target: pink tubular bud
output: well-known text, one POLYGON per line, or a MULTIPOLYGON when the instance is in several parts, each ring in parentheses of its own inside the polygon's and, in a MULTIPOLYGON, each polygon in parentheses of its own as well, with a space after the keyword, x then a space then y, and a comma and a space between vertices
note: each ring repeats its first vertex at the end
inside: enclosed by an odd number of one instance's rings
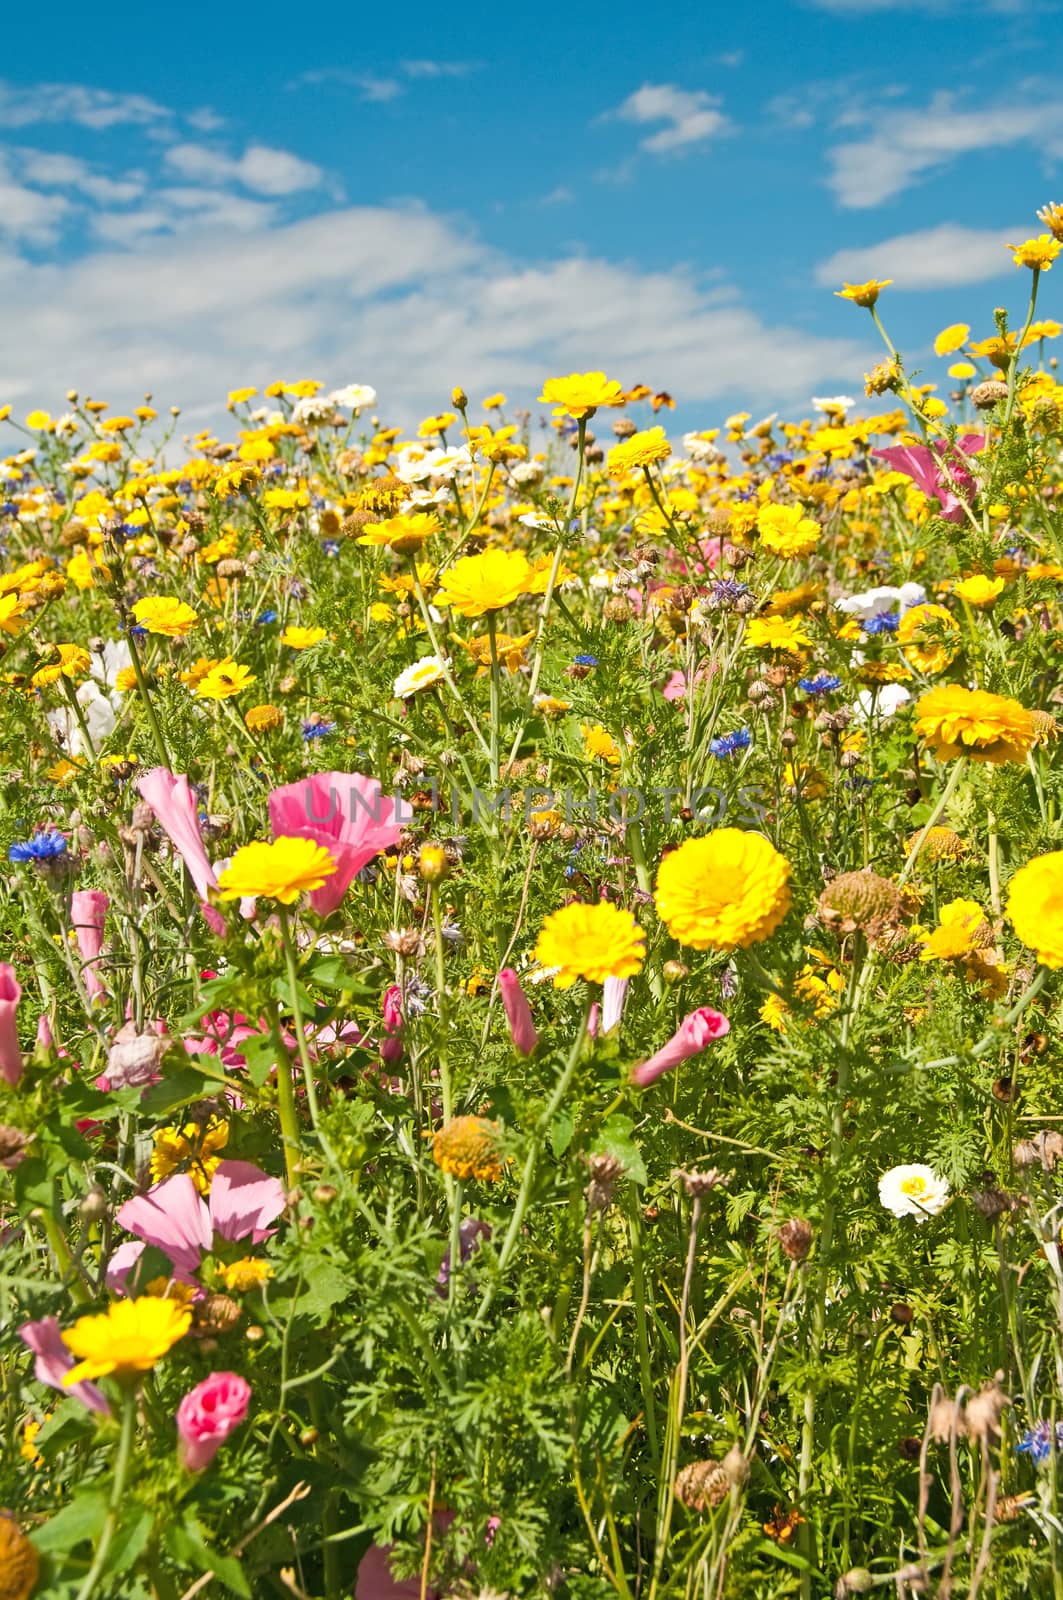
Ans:
POLYGON ((537 1046, 539 1037, 535 1027, 530 1006, 515 971, 506 967, 499 974, 499 989, 509 1025, 511 1040, 518 1052, 526 1056, 530 1056, 537 1046))
POLYGON ((711 1043, 725 1036, 731 1028, 728 1019, 711 1008, 703 1007, 687 1015, 670 1041, 650 1058, 633 1070, 631 1077, 632 1083, 640 1087, 647 1086, 686 1059, 701 1052, 711 1043))

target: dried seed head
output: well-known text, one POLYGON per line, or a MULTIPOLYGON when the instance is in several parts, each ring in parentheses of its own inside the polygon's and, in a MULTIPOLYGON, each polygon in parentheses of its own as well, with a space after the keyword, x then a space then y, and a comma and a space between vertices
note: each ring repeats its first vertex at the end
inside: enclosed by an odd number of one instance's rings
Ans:
POLYGON ((23 1157, 28 1140, 28 1136, 20 1130, 10 1125, 0 1125, 0 1166, 10 1169, 14 1168, 23 1157))
POLYGON ((730 1182, 730 1176, 716 1168, 711 1168, 703 1172, 694 1172, 679 1170, 676 1175, 682 1180, 686 1194, 692 1198, 701 1198, 720 1187, 724 1187, 730 1182))
POLYGON ((977 410, 991 410, 1001 401, 1006 400, 1008 392, 1007 384, 999 380, 989 379, 978 384, 971 390, 970 397, 977 410))
POLYGON ((983 1386, 979 1393, 967 1400, 966 1409, 967 1431, 972 1438, 992 1444, 1000 1438, 1000 1419, 1005 1408, 1012 1404, 1010 1397, 1006 1396, 1000 1386, 1003 1373, 997 1373, 991 1382, 983 1386))
POLYGON ((722 1463, 715 1460, 706 1460, 687 1464, 678 1472, 674 1485, 675 1497, 688 1509, 702 1514, 728 1497, 731 1489, 731 1481, 722 1463))
POLYGON ((834 878, 821 893, 818 904, 819 919, 827 926, 844 935, 860 930, 871 941, 881 938, 886 931, 897 928, 901 918, 901 897, 896 885, 867 868, 858 871, 843 873, 834 878))
POLYGON ((954 1436, 964 1437, 968 1428, 961 1401, 951 1399, 940 1385, 935 1385, 929 1412, 929 1426, 930 1436, 938 1442, 946 1442, 954 1436))
POLYGON ((778 1230, 778 1240, 785 1257, 796 1262, 804 1261, 808 1256, 813 1239, 813 1230, 805 1219, 793 1218, 784 1223, 778 1230))
POLYGON ((731 1448, 721 1462, 722 1469, 727 1476, 730 1483, 740 1487, 748 1480, 750 1471, 748 1458, 736 1442, 731 1448))
POLYGON ((158 1076, 161 1063, 172 1041, 168 1038, 151 1032, 140 1034, 133 1022, 126 1022, 115 1036, 108 1051, 106 1075, 111 1088, 115 1090, 146 1085, 154 1081, 158 1076))
POLYGON ((4 1510, 0 1515, 0 1595, 3 1600, 27 1600, 37 1583, 39 1566, 36 1548, 22 1531, 11 1514, 4 1510))
POLYGON ((231 1331, 239 1321, 242 1313, 239 1303, 228 1295, 217 1293, 207 1295, 192 1306, 193 1321, 191 1330, 195 1336, 202 1338, 214 1338, 231 1331))
POLYGON ((416 928, 405 928, 396 930, 390 930, 383 935, 383 943, 389 950, 407 960, 419 959, 424 953, 424 941, 416 928))
POLYGON ((615 1157, 607 1154, 598 1154, 585 1158, 590 1178, 584 1192, 590 1211, 605 1211, 613 1204, 617 1184, 624 1175, 625 1170, 621 1161, 615 1157))
POLYGON ((847 1596, 866 1594, 873 1588, 874 1580, 873 1576, 867 1568, 852 1568, 840 1577, 836 1584, 834 1592, 835 1600, 846 1600, 847 1596))

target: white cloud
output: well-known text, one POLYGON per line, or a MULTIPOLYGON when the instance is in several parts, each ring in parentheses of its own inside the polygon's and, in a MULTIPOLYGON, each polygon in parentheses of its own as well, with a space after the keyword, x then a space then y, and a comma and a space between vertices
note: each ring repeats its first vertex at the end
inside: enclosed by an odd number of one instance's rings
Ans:
POLYGON ((272 196, 282 196, 317 187, 321 183, 323 175, 320 168, 286 151, 256 144, 250 145, 240 159, 232 159, 212 147, 193 143, 180 143, 167 149, 163 158, 165 166, 185 179, 213 184, 234 182, 256 193, 272 196))
POLYGON ((172 113, 166 108, 140 94, 123 94, 72 84, 41 84, 28 87, 19 87, 9 83, 0 83, 0 127, 16 128, 45 123, 70 123, 100 131, 123 123, 146 126, 172 119, 172 113))
POLYGON ((961 155, 1034 142, 1045 155, 1063 155, 1063 101, 1048 102, 1036 96, 999 106, 984 105, 970 111, 958 109, 952 95, 941 91, 925 109, 892 110, 872 117, 851 115, 845 120, 873 122, 871 131, 866 137, 836 145, 829 152, 832 168, 829 183, 844 208, 870 208, 885 201, 961 155))
POLYGON ((25 185, 16 171, 10 165, 0 149, 0 238, 6 237, 36 246, 50 245, 57 236, 63 221, 71 208, 67 199, 59 195, 47 195, 25 185))
POLYGON ((28 149, 19 149, 11 153, 18 166, 20 176, 30 183, 43 188, 73 189, 104 205, 126 204, 136 199, 143 193, 145 183, 144 174, 132 173, 118 179, 97 172, 85 160, 65 154, 28 149))
POLYGON ((640 87, 608 116, 642 125, 664 122, 664 128, 640 141, 642 149, 659 154, 681 149, 702 142, 723 130, 727 125, 727 120, 719 108, 720 100, 701 90, 689 91, 667 84, 647 84, 640 87))
POLYGON ((953 224, 943 224, 933 228, 897 236, 869 246, 840 250, 815 268, 815 281, 827 287, 847 282, 861 283, 873 278, 893 278, 896 291, 935 289, 981 282, 1015 273, 1005 247, 1006 241, 1025 237, 1030 229, 1021 224, 1012 229, 975 229, 953 224))
POLYGON ((114 244, 133 246, 149 235, 202 233, 207 238, 219 231, 244 233, 268 227, 275 220, 276 208, 272 205, 219 191, 192 186, 164 188, 153 193, 148 203, 132 211, 101 211, 91 218, 94 236, 114 244))
POLYGON ((427 59, 415 59, 401 62, 401 69, 406 76, 412 79, 427 79, 463 77, 478 69, 480 63, 467 61, 439 61, 427 59))
POLYGON ((714 407, 728 396, 757 405, 796 403, 822 385, 848 384, 872 359, 863 344, 767 324, 726 289, 705 286, 680 269, 650 274, 630 265, 579 256, 538 265, 514 264, 450 222, 422 208, 334 209, 288 226, 213 234, 209 251, 198 234, 143 238, 135 247, 44 266, 0 263, 8 331, 0 353, 0 394, 19 403, 51 405, 71 386, 126 405, 147 389, 163 404, 181 404, 188 424, 211 421, 231 429, 222 398, 236 384, 313 375, 335 385, 356 375, 377 387, 387 416, 409 423, 442 404, 455 382, 483 392, 500 387, 531 402, 550 372, 600 367, 624 381, 666 385, 680 400, 714 407))

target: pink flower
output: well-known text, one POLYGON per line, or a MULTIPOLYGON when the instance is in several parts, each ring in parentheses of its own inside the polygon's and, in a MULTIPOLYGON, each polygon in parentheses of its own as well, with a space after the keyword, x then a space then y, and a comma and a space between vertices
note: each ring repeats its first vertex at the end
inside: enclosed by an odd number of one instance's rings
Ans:
POLYGON ((177 1408, 176 1420, 179 1437, 179 1457, 181 1464, 188 1472, 199 1472, 209 1466, 221 1445, 246 1418, 251 1394, 250 1386, 243 1377, 231 1372, 212 1373, 183 1397, 177 1408))
MULTIPOLYGON (((676 669, 670 676, 662 691, 665 698, 670 701, 674 701, 685 698, 687 693, 687 683, 685 673, 676 669)), ((707 681, 714 675, 715 666, 707 665, 696 670, 694 681, 697 686, 707 681)))
POLYGON ((396 1033, 402 1030, 404 1023, 402 1007, 402 991, 399 985, 393 983, 385 990, 382 1001, 382 1010, 384 1026, 388 1033, 396 1033))
MULTIPOLYGON (((395 1578, 391 1570, 390 1557, 393 1547, 389 1545, 369 1547, 361 1560, 357 1571, 354 1595, 356 1600, 421 1600, 422 1592, 428 1600, 439 1600, 439 1590, 430 1585, 423 1592, 420 1577, 403 1580, 395 1578)), ((434 1532, 444 1534, 454 1519, 454 1513, 448 1510, 435 1510, 432 1519, 434 1532)))
POLYGON ((509 1025, 511 1040, 517 1051, 525 1056, 531 1056, 539 1041, 530 1006, 516 972, 511 968, 505 968, 498 974, 499 989, 509 1025))
POLYGON ((195 886, 205 918, 216 933, 224 934, 226 929, 222 914, 209 903, 209 891, 218 889, 217 877, 207 855, 202 836, 198 813, 198 805, 186 775, 176 775, 163 767, 155 767, 142 776, 137 785, 140 795, 151 809, 173 846, 180 856, 195 886))
POLYGON ((17 1008, 22 992, 13 967, 6 963, 0 963, 0 1076, 12 1087, 16 1087, 22 1077, 23 1063, 17 1028, 17 1008))
POLYGON ((110 1415, 110 1406, 100 1390, 92 1383, 82 1382, 67 1386, 63 1381, 64 1376, 75 1363, 74 1358, 63 1341, 58 1320, 54 1317, 48 1317, 27 1323, 18 1329, 20 1338, 35 1355, 34 1375, 36 1380, 80 1400, 88 1409, 110 1415))
POLYGON ((620 1023, 629 983, 629 979, 620 979, 613 977, 608 977, 604 980, 601 1019, 601 1029, 603 1033, 608 1033, 620 1023))
MULTIPOLYGON (((155 1185, 152 1189, 125 1202, 115 1215, 119 1224, 145 1243, 156 1246, 171 1260, 178 1280, 194 1284, 204 1254, 211 1250, 215 1234, 228 1242, 247 1238, 258 1244, 272 1235, 269 1225, 281 1214, 287 1201, 281 1184, 250 1163, 232 1160, 221 1162, 213 1174, 208 1205, 200 1196, 188 1174, 178 1174, 155 1185)), ((125 1280, 144 1247, 129 1241, 114 1252, 107 1269, 107 1284, 113 1289, 124 1292, 125 1280)))
POLYGON ((320 889, 310 893, 310 905, 319 916, 326 916, 338 907, 355 875, 377 854, 398 842, 403 820, 394 800, 383 796, 378 781, 360 774, 326 772, 273 790, 269 799, 270 820, 275 836, 308 837, 328 849, 337 861, 337 869, 320 889))
POLYGON ((71 919, 82 964, 82 975, 90 1000, 105 994, 104 986, 98 975, 98 958, 102 949, 105 920, 110 898, 103 892, 96 890, 77 890, 71 895, 71 919))
POLYGON ((711 1043, 725 1036, 731 1030, 728 1018, 708 1007, 702 1007, 687 1016, 671 1040, 648 1060, 633 1070, 631 1077, 632 1083, 640 1087, 645 1087, 688 1058, 701 1052, 711 1043))
POLYGON ((897 446, 872 451, 873 455, 887 461, 892 468, 909 476, 923 493, 938 500, 942 519, 951 522, 961 522, 965 514, 965 502, 970 503, 977 484, 961 457, 976 454, 985 448, 986 436, 982 434, 964 434, 957 437, 955 447, 963 456, 954 453, 947 439, 939 438, 929 445, 897 446), (955 492, 958 488, 966 499, 962 501, 955 492))

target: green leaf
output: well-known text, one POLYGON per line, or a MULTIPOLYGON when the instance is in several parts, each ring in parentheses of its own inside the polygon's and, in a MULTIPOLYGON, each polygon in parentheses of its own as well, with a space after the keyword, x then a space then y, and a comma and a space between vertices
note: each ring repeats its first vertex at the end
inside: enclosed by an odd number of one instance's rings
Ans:
POLYGON ((102 1531, 107 1515, 107 1495, 101 1490, 90 1490, 79 1495, 47 1522, 30 1533, 30 1538, 40 1552, 68 1553, 85 1540, 96 1540, 102 1531))
POLYGON ((647 1183, 647 1172, 640 1150, 633 1137, 634 1124, 631 1118, 622 1114, 614 1114, 602 1127, 593 1148, 593 1153, 609 1155, 621 1162, 629 1179, 640 1187, 647 1183))
POLYGON ((261 1088, 266 1081, 275 1065, 277 1053, 277 1047, 271 1036, 261 1035, 241 1041, 240 1052, 246 1060, 248 1076, 255 1088, 261 1088))
POLYGON ((89 1412, 81 1401, 69 1397, 62 1400, 34 1438, 34 1446, 46 1459, 51 1460, 63 1450, 79 1440, 92 1436, 97 1429, 93 1414, 89 1412))
POLYGON ((184 1522, 168 1524, 164 1530, 165 1544, 177 1561, 201 1575, 212 1570, 222 1583, 245 1600, 252 1600, 252 1593, 239 1563, 235 1558, 212 1551, 200 1526, 192 1517, 186 1517, 184 1522))
POLYGON ((207 1091, 204 1080, 205 1075, 192 1066, 180 1068, 144 1091, 140 1104, 141 1113, 153 1118, 165 1116, 169 1112, 203 1097, 207 1091))
POLYGON ((563 1110, 557 1115, 551 1126, 549 1136, 551 1148, 555 1157, 560 1158, 569 1147, 574 1133, 574 1119, 569 1111, 563 1110))
POLYGON ((112 1541, 104 1571, 111 1573, 121 1573, 133 1566, 147 1545, 153 1525, 153 1515, 147 1508, 131 1506, 123 1514, 112 1541))

